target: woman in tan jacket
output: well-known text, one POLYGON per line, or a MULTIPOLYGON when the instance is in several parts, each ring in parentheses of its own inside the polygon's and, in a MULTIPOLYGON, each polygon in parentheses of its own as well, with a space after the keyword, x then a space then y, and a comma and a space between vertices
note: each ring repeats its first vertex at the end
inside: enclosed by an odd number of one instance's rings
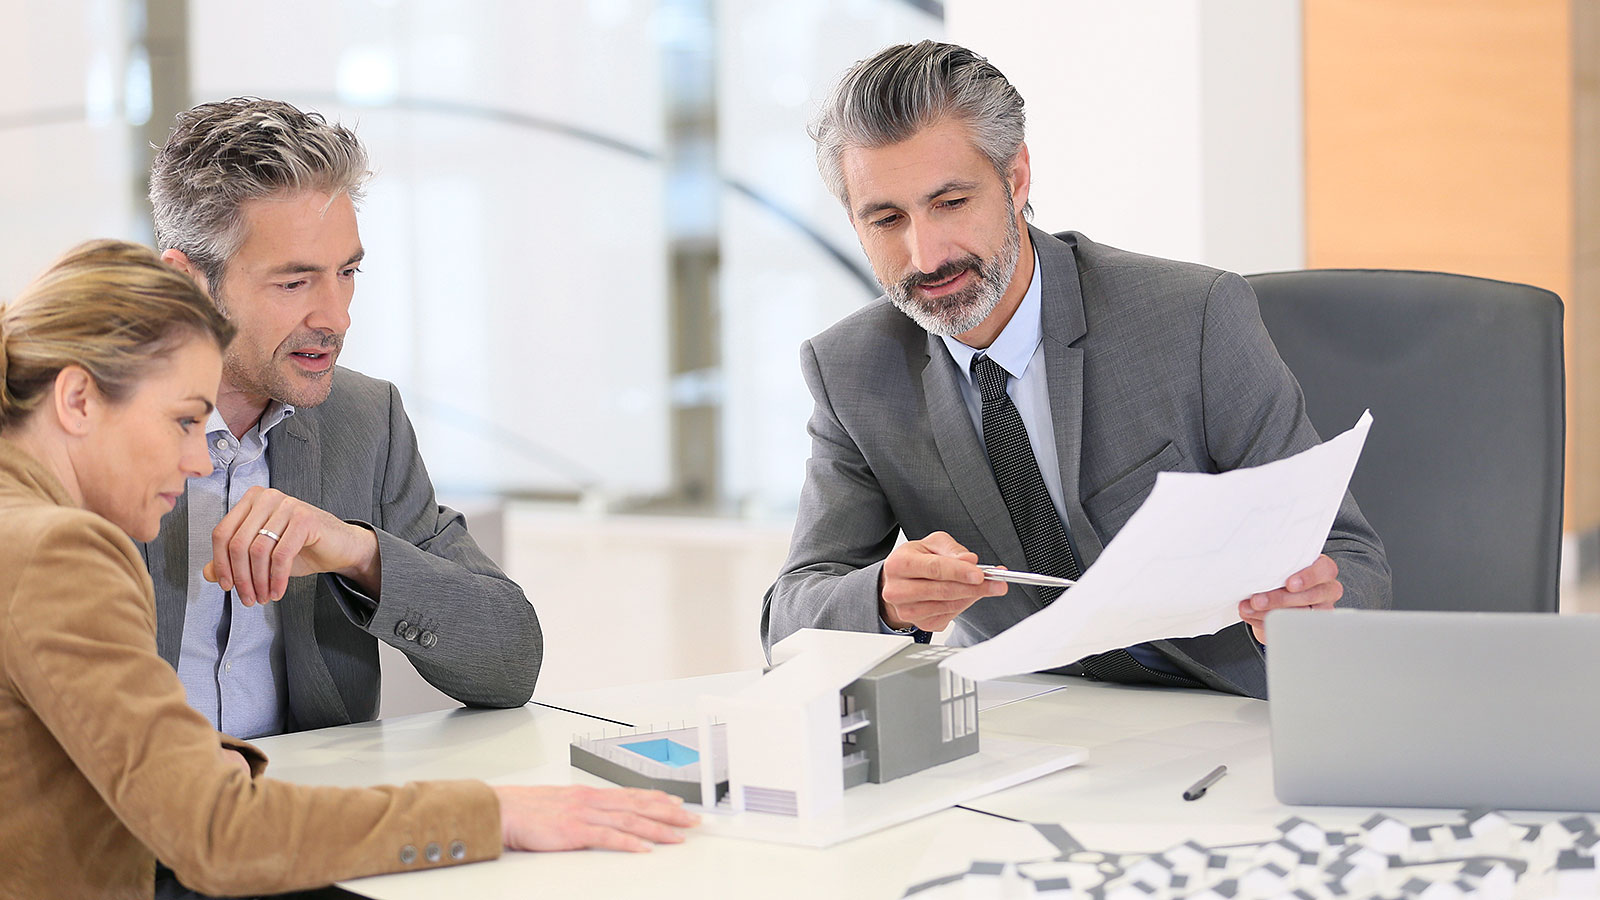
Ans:
POLYGON ((151 897, 158 855, 191 888, 213 894, 267 893, 307 888, 357 876, 489 859, 512 849, 647 849, 651 842, 676 842, 696 819, 665 793, 568 787, 493 787, 472 780, 364 789, 306 788, 261 777, 266 759, 254 748, 217 733, 187 705, 177 674, 157 655, 152 585, 131 539, 150 540, 191 477, 210 472, 203 431, 220 379, 221 354, 233 330, 192 282, 136 245, 100 241, 74 249, 0 311, 0 854, 0 897, 151 897))

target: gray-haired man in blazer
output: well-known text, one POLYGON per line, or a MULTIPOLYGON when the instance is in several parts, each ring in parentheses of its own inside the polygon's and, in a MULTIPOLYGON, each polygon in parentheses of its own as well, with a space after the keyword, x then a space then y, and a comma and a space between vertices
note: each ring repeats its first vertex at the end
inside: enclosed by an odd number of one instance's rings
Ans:
POLYGON ((283 102, 242 98, 198 106, 183 113, 153 165, 150 195, 162 258, 193 276, 239 329, 226 355, 216 410, 209 421, 178 424, 206 430, 215 472, 192 480, 156 539, 144 548, 156 591, 158 651, 177 669, 192 704, 220 730, 245 738, 374 719, 379 705, 379 640, 401 649, 428 682, 466 705, 494 707, 522 706, 532 693, 543 653, 538 619, 523 592, 475 545, 460 514, 439 505, 395 386, 336 366, 363 251, 355 210, 369 174, 366 152, 353 132, 283 102))
MULTIPOLYGON (((1040 588, 983 581, 978 562, 1069 576, 1089 566, 1149 493, 1159 470, 1219 472, 1277 460, 1318 443, 1299 389, 1264 330, 1252 291, 1236 274, 1112 249, 1071 232, 1053 236, 1026 224, 1031 176, 1021 97, 997 69, 965 48, 926 41, 887 49, 848 70, 812 126, 820 172, 847 212, 886 295, 803 345, 801 366, 816 403, 809 427, 813 445, 789 557, 766 598, 761 632, 767 646, 802 627, 894 631, 919 637, 950 628, 949 643, 966 646, 997 634, 1055 599, 1040 588)), ((1391 581, 1380 541, 1347 494, 1321 557, 1279 589, 1239 600, 1240 623, 1209 636, 1153 642, 1083 660, 1068 671, 1123 682, 1204 687, 1258 697, 1266 695, 1263 616, 1277 607, 1389 606, 1391 581)))

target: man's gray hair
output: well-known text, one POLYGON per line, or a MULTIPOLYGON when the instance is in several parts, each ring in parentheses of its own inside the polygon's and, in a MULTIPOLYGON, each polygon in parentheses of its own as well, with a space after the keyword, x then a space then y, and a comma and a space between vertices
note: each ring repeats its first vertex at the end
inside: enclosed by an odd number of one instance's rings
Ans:
POLYGON ((924 40, 918 43, 893 46, 855 64, 841 78, 808 130, 816 143, 817 165, 826 186, 842 204, 849 205, 841 157, 850 147, 877 148, 908 140, 925 127, 951 117, 969 125, 974 143, 1005 183, 1024 138, 1025 124, 1024 100, 1000 71, 981 56, 959 45, 924 40))
POLYGON ((241 206, 247 201, 310 190, 333 195, 348 193, 353 203, 359 203, 370 172, 366 152, 353 131, 284 102, 245 97, 203 104, 179 114, 173 131, 153 161, 149 191, 158 249, 178 249, 205 275, 211 295, 216 297, 226 265, 246 239, 241 206))

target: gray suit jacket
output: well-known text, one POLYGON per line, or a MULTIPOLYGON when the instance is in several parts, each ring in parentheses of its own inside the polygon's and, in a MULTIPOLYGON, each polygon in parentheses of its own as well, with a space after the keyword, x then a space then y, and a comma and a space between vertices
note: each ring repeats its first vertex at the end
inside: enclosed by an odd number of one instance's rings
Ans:
MULTIPOLYGON (((362 599, 351 596, 337 578, 326 574, 293 578, 280 605, 286 659, 289 731, 373 720, 378 714, 380 681, 377 640, 401 649, 430 684, 468 706, 519 707, 530 699, 542 658, 542 636, 535 612, 522 591, 474 544, 460 513, 438 505, 409 420, 394 385, 340 367, 328 400, 315 408, 299 409, 273 432, 267 451, 270 485, 346 520, 370 524, 377 535, 382 569, 382 594, 369 622, 362 599), (432 647, 404 638, 402 620, 437 636, 432 647)), ((141 546, 155 586, 159 654, 176 668, 183 635, 189 566, 187 504, 182 498, 153 542, 141 546)))
MULTIPOLYGON (((1221 472, 1280 459, 1320 442, 1305 414, 1300 389, 1265 333, 1252 291, 1238 275, 1108 248, 1069 231, 1057 237, 1029 228, 1043 276, 1042 324, 1048 386, 1069 530, 1081 565, 1089 566, 1147 496, 1159 471, 1221 472)), ((789 557, 766 598, 761 633, 767 647, 801 627, 872 631, 879 629, 878 582, 881 565, 902 530, 912 539, 943 529, 987 562, 1027 569, 1023 551, 962 398, 957 368, 942 344, 881 298, 802 345, 802 368, 816 404, 808 429, 813 443, 789 557)), ((1264 655, 1242 622, 1210 636, 1156 642, 1156 648, 1182 670, 1214 689, 1260 697, 1266 692, 1264 655)), ((1347 493, 1324 550, 1339 564, 1344 606, 1385 607, 1390 603, 1390 577, 1380 542, 1347 493)), ((967 645, 987 639, 1043 607, 1036 587, 1013 585, 1007 595, 978 601, 952 624, 951 643, 967 645)))

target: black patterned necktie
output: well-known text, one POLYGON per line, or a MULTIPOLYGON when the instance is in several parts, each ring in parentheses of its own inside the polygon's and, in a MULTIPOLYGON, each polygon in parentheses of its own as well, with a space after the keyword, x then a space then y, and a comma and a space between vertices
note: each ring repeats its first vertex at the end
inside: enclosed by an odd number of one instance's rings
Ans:
MULTIPOLYGON (((1020 414, 1006 392, 1009 373, 987 356, 974 356, 970 368, 978 384, 982 401, 981 420, 984 440, 992 470, 1031 571, 1077 580, 1081 573, 1060 518, 1048 494, 1020 414)), ((1157 671, 1144 665, 1123 648, 1085 658, 1078 663, 1091 678, 1122 683, 1201 687, 1201 683, 1185 677, 1157 671)), ((1061 594, 1064 588, 1040 587, 1040 597, 1047 605, 1061 594)))
MULTIPOLYGON (((1029 567, 1034 572, 1077 580, 1080 572, 1060 518, 1048 493, 1033 453, 1025 425, 1006 391, 1009 373, 987 356, 975 356, 970 366, 982 399, 981 421, 984 441, 991 467, 1006 507, 1019 538, 1029 567)), ((1040 595, 1046 604, 1058 597, 1063 588, 1040 588, 1040 595)))

